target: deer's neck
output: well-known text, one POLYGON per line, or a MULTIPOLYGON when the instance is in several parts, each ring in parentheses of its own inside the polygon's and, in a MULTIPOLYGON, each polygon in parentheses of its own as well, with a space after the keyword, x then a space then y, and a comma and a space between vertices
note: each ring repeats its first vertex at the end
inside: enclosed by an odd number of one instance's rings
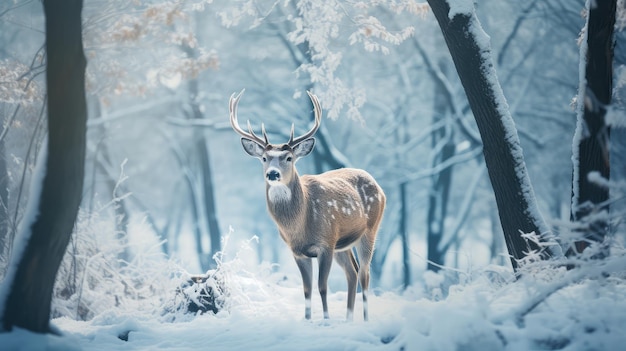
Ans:
POLYGON ((266 195, 268 208, 270 213, 278 225, 285 229, 292 227, 301 221, 305 212, 305 205, 303 189, 299 178, 296 173, 292 181, 286 185, 271 185, 267 184, 266 189, 266 195))

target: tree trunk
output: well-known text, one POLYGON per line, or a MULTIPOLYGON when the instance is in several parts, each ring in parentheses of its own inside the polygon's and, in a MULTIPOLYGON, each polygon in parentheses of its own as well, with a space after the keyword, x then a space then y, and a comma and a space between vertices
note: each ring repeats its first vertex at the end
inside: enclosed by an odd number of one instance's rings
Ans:
MULTIPOLYGON (((452 177, 452 167, 448 167, 431 178, 433 182, 430 191, 428 205, 427 227, 428 243, 428 252, 427 256, 428 262, 427 269, 437 272, 440 270, 440 266, 444 264, 444 257, 447 250, 441 249, 441 243, 444 233, 447 208, 452 177)), ((440 155, 436 158, 438 163, 442 163, 454 156, 455 146, 450 140, 444 145, 440 155)), ((433 168, 437 165, 433 163, 433 168)))
MULTIPOLYGON (((488 37, 481 27, 475 13, 457 13, 450 20, 449 16, 450 6, 446 0, 427 0, 439 24, 475 118, 483 143, 483 152, 490 179, 494 190, 500 218, 513 268, 518 268, 517 261, 525 256, 524 251, 540 249, 539 245, 522 237, 522 233, 548 234, 549 230, 538 211, 534 194, 524 162, 521 148, 515 127, 496 75, 490 50, 488 37)), ((553 247, 557 255, 560 248, 553 247)))
MULTIPOLYGON (((204 204, 204 215, 208 228, 210 244, 210 252, 207 257, 201 258, 200 262, 204 262, 201 268, 205 271, 209 269, 215 268, 215 262, 212 257, 221 250, 221 234, 216 214, 215 198, 212 177, 210 154, 203 129, 195 129, 194 134, 198 155, 203 193, 202 197, 204 204)), ((193 119, 203 119, 204 116, 197 102, 199 92, 197 79, 193 79, 189 83, 191 98, 190 104, 193 119)), ((199 253, 203 252, 200 247, 199 253)))
MULTIPOLYGON (((446 249, 441 247, 441 241, 445 232, 445 219, 447 215, 447 208, 452 178, 452 173, 453 167, 451 166, 431 176, 431 189, 429 190, 427 220, 427 238, 428 242, 427 263, 427 269, 438 272, 443 264, 444 264, 446 249)), ((433 159, 431 167, 434 168, 450 159, 455 153, 455 146, 453 140, 453 131, 450 123, 446 123, 441 127, 433 130, 431 137, 432 152, 436 153, 433 159), (439 147, 442 142, 443 146, 439 147)), ((449 117, 452 112, 449 100, 446 98, 445 89, 439 81, 435 87, 434 110, 432 125, 436 125, 441 121, 449 117)), ((447 73, 444 66, 441 71, 447 73)))
POLYGON ((0 138, 0 280, 3 279, 5 274, 8 263, 7 259, 10 251, 9 244, 12 240, 8 237, 11 235, 9 213, 8 206, 9 208, 9 194, 8 190, 9 186, 9 178, 6 159, 6 152, 4 138, 0 138))
POLYGON ((492 239, 490 246, 490 253, 491 257, 490 262, 493 264, 504 266, 506 263, 503 238, 501 226, 499 220, 497 208, 494 203, 490 201, 489 212, 490 216, 492 239))
POLYGON ((83 51, 81 18, 82 0, 67 0, 61 1, 43 0, 46 22, 47 80, 48 102, 48 127, 49 133, 45 174, 38 205, 38 214, 29 228, 25 228, 24 234, 31 233, 21 257, 15 257, 18 263, 16 272, 10 279, 11 288, 4 306, 3 325, 6 330, 15 326, 42 333, 49 332, 49 323, 51 300, 56 275, 71 235, 81 199, 83 184, 87 111, 86 107, 84 78, 86 63, 83 51))
POLYGON ((411 283, 410 246, 408 227, 408 220, 409 214, 407 198, 407 182, 403 182, 399 184, 399 189, 401 212, 399 222, 399 228, 402 244, 403 278, 403 287, 406 289, 411 283))
POLYGON ((573 221, 583 221, 588 226, 584 230, 584 240, 575 243, 576 252, 581 252, 587 247, 590 241, 602 242, 610 227, 605 217, 598 219, 584 218, 591 214, 608 210, 609 189, 603 186, 599 186, 590 181, 588 177, 590 173, 597 172, 605 179, 609 179, 610 175, 609 148, 610 128, 605 122, 605 116, 612 96, 613 35, 616 16, 616 0, 594 1, 595 6, 591 6, 588 0, 587 5, 588 12, 585 41, 581 45, 581 60, 585 65, 584 80, 581 72, 581 81, 578 99, 578 121, 574 145, 573 191, 571 216, 573 221))
MULTIPOLYGON (((206 218, 208 227, 210 244, 211 245, 209 257, 207 259, 208 267, 202 267, 208 269, 215 268, 215 262, 212 257, 221 250, 221 234, 216 214, 216 211, 214 189, 212 179, 212 173, 210 157, 210 153, 207 147, 204 137, 202 137, 201 140, 202 145, 198 145, 199 156, 201 160, 203 187, 203 194, 206 218)), ((199 140, 197 144, 201 144, 199 140)))

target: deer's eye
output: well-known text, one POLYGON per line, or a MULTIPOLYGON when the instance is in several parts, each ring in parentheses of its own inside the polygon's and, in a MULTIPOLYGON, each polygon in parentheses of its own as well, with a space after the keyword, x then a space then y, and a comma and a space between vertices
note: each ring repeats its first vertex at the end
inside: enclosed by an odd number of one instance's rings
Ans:
POLYGON ((292 161, 292 157, 290 156, 289 155, 286 159, 287 162, 291 162, 292 161))
POLYGON ((267 162, 267 158, 266 157, 262 157, 262 161, 265 162, 267 162))

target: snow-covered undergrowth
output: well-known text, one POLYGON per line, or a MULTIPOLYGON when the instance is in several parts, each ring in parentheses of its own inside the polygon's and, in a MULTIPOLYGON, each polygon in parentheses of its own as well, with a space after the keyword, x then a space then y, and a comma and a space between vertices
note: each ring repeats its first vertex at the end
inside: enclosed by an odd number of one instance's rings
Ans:
POLYGON ((76 232, 72 238, 57 275, 52 304, 52 318, 63 316, 79 320, 89 320, 111 309, 128 310, 136 309, 145 310, 155 310, 165 303, 163 291, 174 291, 181 282, 186 279, 185 272, 173 262, 166 259, 158 244, 131 245, 124 233, 116 233, 111 222, 100 219, 97 212, 89 216, 79 213, 76 232), (103 233, 115 233, 116 235, 103 235, 103 233))
POLYGON ((224 350, 517 350, 542 349, 571 350, 620 350, 626 343, 626 256, 620 249, 604 260, 583 260, 564 262, 531 262, 524 265, 518 280, 506 268, 491 266, 450 279, 451 272, 425 274, 423 281, 402 292, 376 290, 369 296, 370 322, 362 322, 362 302, 358 295, 354 322, 345 322, 346 291, 334 291, 329 294, 330 320, 323 320, 319 297, 314 290, 312 321, 304 320, 304 302, 299 276, 277 272, 271 264, 252 265, 240 259, 249 246, 232 257, 218 257, 219 271, 226 291, 224 308, 218 313, 190 314, 183 308, 172 308, 179 297, 177 287, 186 279, 175 265, 163 259, 142 259, 132 274, 109 272, 111 279, 98 281, 82 298, 90 304, 93 316, 85 321, 77 319, 70 302, 55 301, 58 315, 63 314, 62 304, 69 313, 55 317, 52 323, 62 336, 40 335, 17 329, 10 333, 0 334, 0 344, 7 349, 40 350, 197 350, 201 349, 224 350), (577 267, 569 271, 563 263, 569 263, 577 267), (120 296, 108 298, 103 297, 109 292, 120 296), (128 286, 132 280, 137 283, 134 290, 128 286), (120 294, 122 287, 131 295, 120 294))

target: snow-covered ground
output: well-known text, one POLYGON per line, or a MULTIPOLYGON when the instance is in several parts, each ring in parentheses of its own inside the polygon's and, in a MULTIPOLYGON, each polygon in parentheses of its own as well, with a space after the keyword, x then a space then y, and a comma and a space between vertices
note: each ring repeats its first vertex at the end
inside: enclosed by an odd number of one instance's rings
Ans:
POLYGON ((521 350, 544 349, 583 350, 621 350, 626 344, 626 285, 624 278, 626 258, 619 256, 572 271, 561 268, 533 267, 516 282, 505 268, 492 266, 452 282, 442 274, 426 273, 424 280, 401 293, 378 291, 370 295, 370 322, 362 321, 362 303, 358 296, 354 322, 345 322, 345 291, 334 291, 329 296, 330 320, 322 319, 320 297, 314 294, 312 321, 304 320, 304 304, 299 276, 282 273, 270 273, 270 269, 261 267, 255 270, 240 263, 223 265, 229 292, 226 310, 217 314, 191 315, 166 313, 161 308, 147 309, 145 304, 137 304, 137 308, 126 306, 124 310, 113 307, 96 315, 91 321, 78 321, 65 317, 54 319, 52 323, 62 336, 40 335, 17 329, 10 333, 0 334, 0 350, 311 350, 521 350))

